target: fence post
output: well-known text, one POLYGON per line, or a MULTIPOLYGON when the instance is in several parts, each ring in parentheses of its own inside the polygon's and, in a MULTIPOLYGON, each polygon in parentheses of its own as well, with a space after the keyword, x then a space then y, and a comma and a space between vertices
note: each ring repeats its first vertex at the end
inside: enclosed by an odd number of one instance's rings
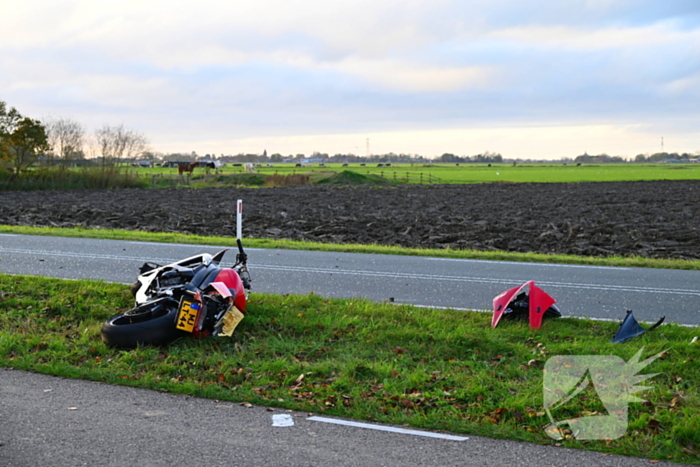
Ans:
POLYGON ((420 176, 420 184, 423 184, 423 174, 421 171, 420 176))

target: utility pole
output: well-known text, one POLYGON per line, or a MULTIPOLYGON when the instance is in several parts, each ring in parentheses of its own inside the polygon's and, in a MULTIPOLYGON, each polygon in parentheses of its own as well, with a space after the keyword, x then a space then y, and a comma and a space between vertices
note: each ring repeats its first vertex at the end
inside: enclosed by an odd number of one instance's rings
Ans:
POLYGON ((370 141, 368 137, 366 140, 366 157, 369 157, 370 155, 370 141))
POLYGON ((664 138, 662 135, 661 140, 661 153, 664 153, 664 138))

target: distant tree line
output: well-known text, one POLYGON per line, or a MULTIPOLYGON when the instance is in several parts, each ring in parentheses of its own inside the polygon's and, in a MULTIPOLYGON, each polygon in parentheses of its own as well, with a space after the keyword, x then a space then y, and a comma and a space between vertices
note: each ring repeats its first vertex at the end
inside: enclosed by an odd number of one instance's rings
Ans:
POLYGON ((584 154, 576 157, 574 160, 575 163, 623 163, 627 161, 619 156, 610 156, 606 154, 592 155, 584 154))
POLYGON ((473 156, 458 156, 448 153, 441 155, 437 160, 438 162, 449 163, 502 163, 503 161, 501 154, 493 153, 487 151, 487 152, 473 156))
MULTIPOLYGON (((266 150, 261 154, 242 153, 235 155, 221 155, 207 154, 202 158, 212 160, 216 159, 228 163, 270 163, 315 161, 321 161, 329 163, 433 163, 437 162, 448 163, 500 163, 505 161, 500 154, 487 152, 472 156, 457 156, 453 154, 446 153, 437 158, 427 158, 421 155, 413 154, 397 154, 392 152, 384 154, 375 154, 367 156, 361 156, 350 153, 338 153, 331 156, 327 153, 315 152, 308 156, 302 153, 285 155, 274 153, 268 156, 266 150)), ((162 155, 162 160, 194 161, 200 157, 193 151, 191 154, 177 153, 162 155)))
POLYGON ((580 163, 623 163, 627 162, 644 163, 675 162, 689 162, 697 160, 699 156, 688 153, 684 153, 680 154, 676 153, 661 152, 649 155, 639 154, 633 159, 629 160, 620 156, 610 156, 606 154, 590 155, 586 153, 575 158, 573 162, 580 163))
MULTIPOLYGON (((301 153, 285 155, 278 153, 268 155, 265 149, 262 154, 242 153, 235 155, 223 155, 207 154, 201 157, 195 152, 165 154, 148 150, 148 140, 142 133, 121 125, 104 125, 89 135, 81 123, 65 117, 49 117, 42 121, 24 116, 14 108, 0 100, 0 168, 10 169, 15 176, 36 163, 52 166, 72 166, 95 165, 110 166, 138 160, 148 160, 154 163, 167 161, 192 162, 203 159, 216 160, 227 163, 269 163, 317 161, 336 163, 497 163, 521 161, 505 160, 501 154, 487 151, 473 156, 445 153, 435 158, 429 158, 416 154, 391 153, 362 156, 350 153, 330 155, 326 153, 314 152, 308 157, 301 153)), ((651 155, 638 154, 632 162, 694 162, 700 154, 659 152, 651 155)), ((576 163, 623 163, 629 161, 623 157, 604 154, 592 155, 585 153, 572 160, 576 163)), ((559 162, 571 162, 571 158, 562 158, 559 162)))
POLYGON ((634 158, 634 162, 642 163, 647 162, 688 162, 697 159, 699 155, 695 155, 687 153, 681 153, 683 154, 675 153, 662 152, 649 155, 639 154, 634 158))

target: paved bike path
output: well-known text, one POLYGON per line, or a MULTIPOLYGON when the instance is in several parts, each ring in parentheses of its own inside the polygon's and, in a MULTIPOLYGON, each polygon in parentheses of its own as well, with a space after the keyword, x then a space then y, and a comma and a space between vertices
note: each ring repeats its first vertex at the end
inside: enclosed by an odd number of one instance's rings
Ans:
MULTIPOLYGON (((614 466, 619 467, 647 465, 649 460, 556 447, 470 436, 465 440, 457 441, 331 424, 310 420, 310 414, 255 406, 245 407, 238 404, 80 380, 67 379, 8 369, 0 369, 0 465, 6 467, 69 466, 215 466, 397 466, 614 466), (274 416, 293 421, 293 426, 273 426, 274 416)), ((680 465, 661 462, 655 465, 680 465)))

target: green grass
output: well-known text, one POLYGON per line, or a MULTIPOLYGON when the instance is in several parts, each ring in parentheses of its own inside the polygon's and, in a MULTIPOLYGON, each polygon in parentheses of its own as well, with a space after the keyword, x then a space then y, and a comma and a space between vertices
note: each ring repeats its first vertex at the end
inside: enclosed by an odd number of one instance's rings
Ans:
POLYGON ((56 167, 50 168, 42 167, 33 169, 16 177, 4 170, 0 171, 0 190, 14 190, 18 191, 41 190, 103 189, 122 188, 144 188, 148 186, 148 181, 127 168, 120 168, 112 166, 107 167, 73 168, 56 167))
MULTIPOLYGON (((623 345, 609 343, 617 324, 570 319, 547 320, 540 331, 532 331, 524 324, 507 321, 490 330, 490 315, 380 304, 359 300, 330 300, 315 296, 273 296, 253 294, 245 318, 233 339, 182 339, 164 348, 143 347, 129 352, 107 348, 100 339, 100 324, 111 315, 130 306, 131 299, 126 286, 100 282, 59 280, 0 275, 0 365, 50 374, 167 391, 222 400, 249 403, 422 428, 547 444, 555 444, 541 429, 548 421, 542 410, 543 365, 549 357, 559 355, 616 355, 628 361, 642 346, 644 358, 668 349, 667 353, 640 373, 659 374, 647 382, 650 389, 637 394, 649 403, 630 403, 628 434, 615 441, 577 441, 569 437, 561 442, 562 446, 635 456, 699 463, 694 446, 700 446, 700 424, 698 400, 700 344, 689 344, 699 330, 669 324, 623 345)), ((579 399, 557 418, 567 418, 597 408, 593 402, 579 399)))
POLYGON ((393 164, 389 167, 379 167, 377 163, 359 164, 325 164, 324 168, 316 164, 300 167, 290 164, 278 163, 269 168, 266 163, 257 168, 258 174, 246 174, 243 167, 235 167, 230 164, 220 170, 218 174, 212 170, 207 174, 204 168, 196 168, 191 177, 179 176, 176 168, 153 167, 149 168, 127 166, 83 168, 35 168, 16 179, 4 171, 0 172, 0 190, 91 189, 137 187, 163 188, 187 184, 192 188, 230 186, 263 186, 268 175, 308 175, 312 183, 339 183, 416 184, 455 183, 578 182, 700 179, 700 164, 584 164, 580 166, 573 164, 531 163, 525 164, 445 164, 441 163, 417 164, 393 164))
MULTIPOLYGON (((316 164, 306 167, 297 167, 293 164, 278 163, 271 167, 264 166, 256 168, 261 175, 279 174, 283 175, 316 172, 334 172, 351 171, 361 175, 379 175, 390 181, 400 183, 408 177, 411 183, 421 183, 421 173, 423 183, 436 182, 432 177, 436 177, 438 183, 534 182, 588 182, 611 181, 673 180, 700 179, 700 164, 637 164, 633 163, 615 164, 584 164, 580 166, 570 163, 566 165, 547 163, 507 164, 461 164, 393 164, 389 167, 378 167, 376 163, 361 166, 357 162, 344 167, 340 164, 326 164, 324 168, 316 164)), ((134 172, 147 177, 159 173, 177 175, 177 169, 169 168, 133 168, 134 172)), ((222 175, 242 173, 242 168, 229 165, 220 170, 222 175)), ((204 169, 195 169, 194 176, 204 176, 204 169)))
POLYGON ((321 178, 317 183, 321 184, 338 185, 345 185, 388 184, 389 182, 383 177, 376 175, 364 175, 360 173, 348 170, 344 170, 334 173, 330 177, 321 178))
MULTIPOLYGON (((260 239, 246 238, 243 245, 247 248, 267 248, 378 254, 403 255, 500 261, 505 261, 626 267, 637 267, 694 270, 700 270, 700 261, 665 259, 653 259, 641 257, 588 257, 569 255, 553 255, 534 253, 522 253, 495 251, 405 248, 396 246, 318 243, 290 240, 260 239)), ((107 229, 61 228, 0 225, 0 233, 27 235, 39 235, 122 240, 226 246, 236 246, 234 237, 209 237, 196 235, 175 233, 161 233, 107 229)))
MULTIPOLYGON (((667 180, 700 180, 700 164, 640 164, 632 163, 610 164, 556 164, 550 163, 504 164, 444 164, 440 163, 422 164, 393 164, 389 167, 378 167, 378 163, 368 163, 363 166, 356 162, 344 167, 340 164, 325 164, 324 168, 316 164, 297 168, 294 164, 277 163, 270 167, 264 164, 257 168, 258 174, 244 174, 244 168, 227 165, 216 174, 212 169, 208 176, 203 168, 195 168, 190 186, 199 187, 207 186, 262 185, 265 175, 310 174, 313 183, 347 170, 361 176, 380 177, 391 183, 475 183, 522 182, 581 182, 667 180)), ((184 178, 178 177, 177 168, 164 168, 160 167, 146 168, 128 166, 121 169, 120 173, 127 174, 129 179, 137 177, 141 180, 136 183, 145 186, 165 187, 184 182, 184 178)), ((91 187, 96 183, 94 175, 66 176, 65 188, 78 188, 91 187)), ((44 175, 44 185, 60 187, 59 181, 52 175, 49 181, 44 175)), ((90 174, 100 169, 68 169, 67 172, 90 174)), ((33 182, 32 189, 41 188, 41 182, 33 182)), ((30 189, 21 187, 12 188, 8 186, 4 189, 30 189)), ((33 172, 38 173, 45 169, 38 169, 33 172)), ((115 181, 119 187, 124 183, 115 181)))

